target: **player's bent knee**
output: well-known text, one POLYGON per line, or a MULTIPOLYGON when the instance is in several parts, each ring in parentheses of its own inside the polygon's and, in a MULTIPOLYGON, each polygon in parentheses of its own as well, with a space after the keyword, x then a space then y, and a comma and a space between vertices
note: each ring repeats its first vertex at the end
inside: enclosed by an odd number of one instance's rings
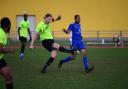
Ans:
POLYGON ((81 52, 82 57, 83 56, 86 56, 87 55, 85 51, 81 52))
POLYGON ((57 55, 57 52, 55 50, 51 52, 51 57, 55 59, 57 55))
POLYGON ((56 59, 56 55, 51 55, 52 58, 56 59))
POLYGON ((54 42, 53 47, 59 49, 60 45, 56 43, 55 44, 54 42))
POLYGON ((82 53, 82 56, 86 56, 86 53, 82 53))

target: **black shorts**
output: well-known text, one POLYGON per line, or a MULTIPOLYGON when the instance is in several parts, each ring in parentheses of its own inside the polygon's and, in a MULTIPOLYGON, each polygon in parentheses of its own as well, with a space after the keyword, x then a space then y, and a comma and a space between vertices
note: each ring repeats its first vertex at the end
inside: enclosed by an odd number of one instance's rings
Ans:
POLYGON ((1 60, 0 58, 0 69, 2 69, 2 68, 7 66, 7 62, 6 61, 3 57, 1 60))
POLYGON ((27 40, 27 38, 25 37, 19 37, 19 40, 22 42, 26 42, 27 40))
POLYGON ((53 46, 52 46, 54 42, 54 39, 46 39, 48 40, 44 40, 43 39, 42 44, 44 47, 46 49, 51 52, 53 50, 53 46))
POLYGON ((116 43, 120 42, 119 38, 113 38, 113 42, 116 43))

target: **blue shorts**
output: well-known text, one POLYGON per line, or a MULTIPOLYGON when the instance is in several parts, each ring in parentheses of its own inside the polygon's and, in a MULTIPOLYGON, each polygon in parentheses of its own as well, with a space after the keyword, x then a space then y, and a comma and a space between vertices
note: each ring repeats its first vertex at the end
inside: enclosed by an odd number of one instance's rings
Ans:
POLYGON ((83 40, 70 40, 71 46, 71 48, 75 50, 79 50, 80 52, 81 49, 85 49, 85 46, 83 40))

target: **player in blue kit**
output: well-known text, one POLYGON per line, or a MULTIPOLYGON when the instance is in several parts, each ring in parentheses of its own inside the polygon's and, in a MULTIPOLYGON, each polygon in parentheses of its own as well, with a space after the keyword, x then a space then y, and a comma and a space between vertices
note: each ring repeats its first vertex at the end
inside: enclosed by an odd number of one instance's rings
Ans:
POLYGON ((70 61, 75 59, 77 54, 77 50, 79 50, 82 55, 84 67, 86 73, 88 73, 92 71, 93 71, 94 67, 93 65, 91 68, 89 68, 87 54, 86 56, 86 52, 84 44, 81 33, 80 18, 80 16, 79 15, 75 15, 74 18, 75 22, 71 23, 66 31, 66 29, 63 29, 63 30, 66 34, 70 34, 70 41, 71 49, 74 49, 76 52, 70 56, 60 61, 58 67, 61 68, 62 64, 70 61))

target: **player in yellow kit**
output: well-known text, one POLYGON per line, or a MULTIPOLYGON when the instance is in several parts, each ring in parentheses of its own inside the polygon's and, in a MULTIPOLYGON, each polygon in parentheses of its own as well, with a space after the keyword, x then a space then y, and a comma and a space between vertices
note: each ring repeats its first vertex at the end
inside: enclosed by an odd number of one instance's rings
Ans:
POLYGON ((63 47, 62 47, 58 44, 54 42, 54 37, 53 39, 52 33, 50 27, 50 23, 56 21, 60 20, 61 18, 61 16, 58 16, 58 17, 54 19, 50 13, 47 13, 44 17, 44 21, 42 21, 38 24, 36 28, 36 32, 33 37, 32 40, 30 47, 30 48, 34 48, 33 47, 34 42, 37 38, 39 34, 40 38, 40 39, 44 48, 48 50, 50 52, 51 56, 48 60, 43 67, 41 71, 41 73, 45 73, 47 68, 55 59, 57 55, 57 50, 62 51, 60 52, 73 53, 73 50, 69 50, 63 47))
POLYGON ((26 14, 24 14, 24 20, 21 21, 19 25, 18 30, 19 39, 21 43, 21 49, 19 57, 22 61, 24 58, 24 52, 27 40, 27 37, 29 33, 30 40, 31 42, 31 35, 29 26, 30 24, 28 20, 26 19, 28 19, 28 15, 26 14))
POLYGON ((11 32, 10 31, 11 23, 9 19, 6 17, 4 18, 2 18, 0 22, 1 23, 0 32, 0 75, 1 75, 5 78, 6 84, 6 89, 13 89, 13 83, 10 69, 8 65, 7 64, 6 60, 4 59, 4 55, 5 53, 9 53, 14 52, 14 50, 9 48, 6 48, 7 42, 7 35, 6 37, 7 33, 11 32))

